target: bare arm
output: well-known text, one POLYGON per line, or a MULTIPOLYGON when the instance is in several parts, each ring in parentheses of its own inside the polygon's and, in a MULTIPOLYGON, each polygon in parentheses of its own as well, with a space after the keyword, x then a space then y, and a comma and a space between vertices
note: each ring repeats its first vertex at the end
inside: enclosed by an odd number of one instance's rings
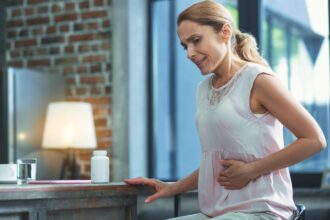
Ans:
POLYGON ((197 188, 198 181, 199 169, 198 169, 186 177, 172 184, 167 183, 156 179, 152 179, 140 177, 136 178, 129 179, 125 179, 126 184, 141 185, 139 184, 147 185, 151 187, 155 190, 155 193, 148 197, 144 202, 149 203, 155 200, 163 197, 167 197, 192 190, 197 188))
POLYGON ((241 161, 236 161, 232 160, 226 161, 221 161, 222 165, 227 168, 220 174, 218 181, 227 189, 236 189, 241 188, 246 185, 249 181, 267 173, 293 165, 307 158, 321 150, 326 146, 326 141, 323 133, 317 123, 307 111, 296 101, 285 87, 280 83, 276 77, 266 74, 260 74, 257 78, 254 85, 254 94, 255 102, 274 116, 298 138, 285 148, 266 157, 248 164, 241 161))
POLYGON ((176 194, 181 193, 183 193, 192 190, 197 189, 198 185, 198 182, 199 168, 192 173, 186 177, 180 180, 173 184, 173 185, 176 189, 176 194))
POLYGON ((263 175, 272 171, 293 165, 307 158, 326 147, 326 141, 322 131, 316 122, 312 117, 292 96, 281 84, 276 77, 269 75, 263 74, 258 76, 255 83, 256 99, 263 106, 298 138, 285 148, 269 156, 255 162, 254 165, 254 169, 257 175, 263 175))

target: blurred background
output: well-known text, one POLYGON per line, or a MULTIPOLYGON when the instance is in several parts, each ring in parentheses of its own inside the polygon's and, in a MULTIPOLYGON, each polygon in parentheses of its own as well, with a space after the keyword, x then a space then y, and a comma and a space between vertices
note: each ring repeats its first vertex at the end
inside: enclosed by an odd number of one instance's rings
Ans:
MULTIPOLYGON (((195 1, 188 0, 1 0, 0 5, 0 86, 0 163, 15 163, 18 158, 34 157, 38 159, 37 179, 90 179, 90 161, 93 149, 107 150, 110 158, 111 181, 120 181, 128 177, 144 176, 173 181, 186 175, 199 167, 200 146, 195 127, 195 100, 196 86, 203 78, 196 67, 187 59, 178 39, 176 29, 176 15, 195 1), (61 116, 73 110, 74 114, 63 119, 51 118, 49 106, 58 103, 68 104, 70 110, 61 109, 61 116), (86 104, 86 110, 76 110, 73 106, 77 102, 86 104), (48 127, 53 127, 52 132, 48 133, 48 127), (72 128, 69 123, 79 124, 72 128)), ((329 0, 217 0, 228 8, 234 16, 236 24, 242 31, 252 33, 256 38, 260 50, 282 82, 305 107, 319 123, 329 143, 330 132, 329 127, 329 0)), ((330 149, 327 148, 314 156, 290 168, 294 188, 320 189, 322 174, 330 169, 330 149)), ((328 198, 322 192, 307 194, 295 193, 295 200, 305 203, 308 207, 307 218, 329 219, 328 198)), ((139 200, 139 219, 159 219, 159 215, 170 217, 173 210, 173 200, 163 200, 148 206, 143 205, 143 195, 139 200)), ((183 213, 198 212, 196 193, 183 195, 183 213)), ((296 138, 285 128, 285 144, 289 143, 296 138)))
MULTIPOLYGON (((203 79, 198 70, 186 57, 185 51, 181 48, 176 31, 176 15, 195 1, 185 0, 25 0, 6 0, 0 2, 0 26, 1 104, 0 163, 14 163, 19 157, 38 157, 41 167, 38 171, 40 179, 58 179, 65 159, 70 151, 74 156, 77 174, 75 178, 90 179, 90 159, 92 151, 96 149, 106 149, 111 159, 111 179, 118 182, 127 177, 144 176, 159 178, 165 180, 173 180, 183 177, 199 166, 200 147, 195 126, 195 92, 197 83, 203 79), (50 149, 42 145, 47 109, 50 103, 59 101, 72 102, 83 102, 91 104, 95 128, 96 146, 56 147, 50 149)), ((274 71, 293 94, 308 110, 321 126, 329 143, 329 0, 218 0, 230 9, 235 18, 236 24, 242 31, 254 34, 259 44, 260 52, 269 62, 274 71)), ((295 186, 313 186, 319 187, 323 171, 330 168, 330 150, 328 148, 309 159, 290 168, 295 186)), ((285 129, 285 140, 288 144, 296 138, 285 129)))

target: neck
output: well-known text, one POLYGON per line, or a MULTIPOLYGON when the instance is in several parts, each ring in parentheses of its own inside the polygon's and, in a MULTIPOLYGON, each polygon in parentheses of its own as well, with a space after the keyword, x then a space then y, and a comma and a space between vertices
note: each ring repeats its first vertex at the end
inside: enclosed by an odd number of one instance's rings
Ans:
POLYGON ((227 83, 243 65, 245 65, 246 62, 233 56, 229 57, 226 56, 219 67, 218 67, 216 71, 214 71, 213 86, 215 87, 219 87, 227 83))

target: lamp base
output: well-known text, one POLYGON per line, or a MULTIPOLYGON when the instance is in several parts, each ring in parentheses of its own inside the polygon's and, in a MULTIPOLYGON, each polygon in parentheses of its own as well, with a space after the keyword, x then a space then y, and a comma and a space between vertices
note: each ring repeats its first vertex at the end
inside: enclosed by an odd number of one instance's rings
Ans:
POLYGON ((64 160, 62 165, 61 174, 61 179, 73 179, 71 180, 79 179, 80 177, 80 168, 78 164, 76 162, 76 156, 74 151, 72 150, 74 149, 69 149, 67 153, 67 157, 64 160))

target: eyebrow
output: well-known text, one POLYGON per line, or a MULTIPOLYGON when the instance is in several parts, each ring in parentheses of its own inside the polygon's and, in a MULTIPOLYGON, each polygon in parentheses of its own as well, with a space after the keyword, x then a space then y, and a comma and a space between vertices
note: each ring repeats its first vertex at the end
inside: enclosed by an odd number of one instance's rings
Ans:
MULTIPOLYGON (((194 41, 193 40, 193 38, 198 37, 200 36, 198 34, 194 34, 192 35, 185 40, 188 42, 194 41)), ((185 46, 187 45, 182 42, 179 43, 184 47, 187 47, 185 46)))

